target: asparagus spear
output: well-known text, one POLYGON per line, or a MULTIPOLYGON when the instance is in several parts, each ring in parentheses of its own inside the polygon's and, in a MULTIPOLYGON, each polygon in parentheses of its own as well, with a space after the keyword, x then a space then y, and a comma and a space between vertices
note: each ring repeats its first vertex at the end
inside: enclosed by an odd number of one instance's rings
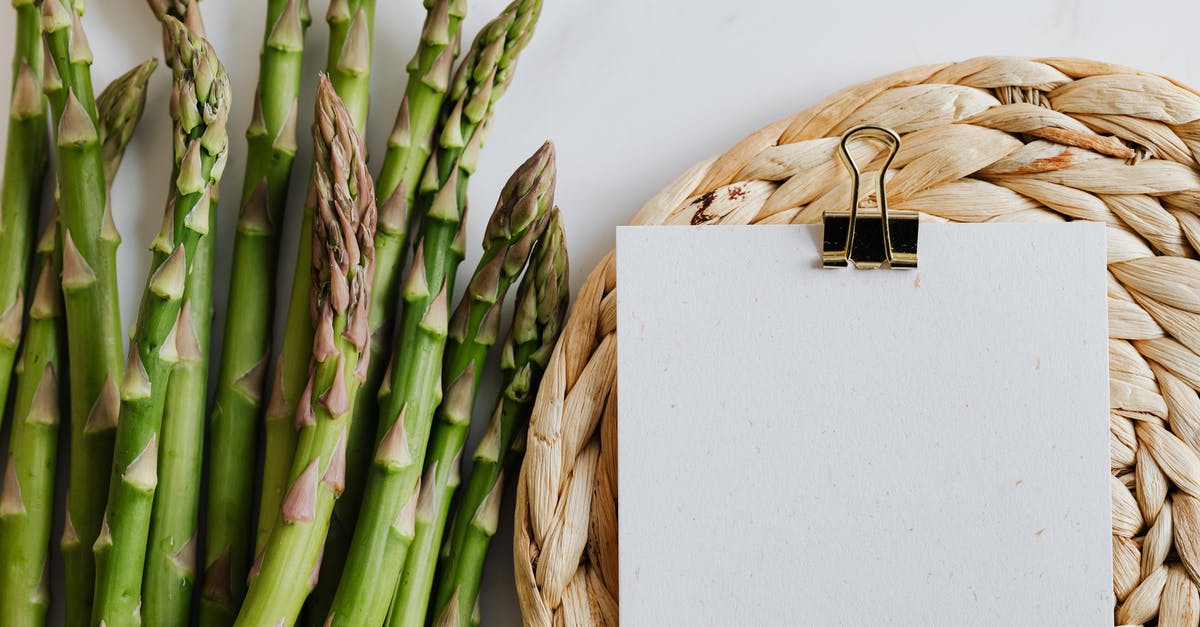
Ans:
POLYGON ((58 380, 66 355, 60 289, 53 266, 55 228, 53 224, 48 228, 44 247, 39 245, 39 274, 30 309, 17 384, 9 455, 0 494, 0 624, 44 625, 49 600, 48 554, 53 503, 55 456, 59 427, 61 395, 58 380))
POLYGON ((46 169, 48 145, 45 108, 41 93, 40 78, 43 62, 40 13, 33 0, 18 0, 13 3, 16 14, 16 34, 14 45, 12 97, 6 143, 6 155, 0 199, 0 425, 3 425, 3 409, 7 402, 13 367, 21 335, 25 305, 25 283, 29 265, 37 214, 41 204, 42 184, 46 169))
MULTIPOLYGON (((282 348, 276 365, 275 382, 265 414, 262 489, 258 523, 257 548, 261 550, 272 528, 289 479, 288 472, 296 449, 297 435, 292 423, 308 374, 307 369, 313 338, 313 316, 309 299, 311 284, 306 268, 311 267, 312 237, 312 213, 306 210, 302 221, 299 246, 282 348)), ((332 0, 326 18, 331 30, 326 70, 335 91, 343 102, 358 132, 364 133, 369 93, 369 73, 372 44, 375 0, 332 0)))
POLYGON ((485 253, 475 271, 464 298, 451 318, 441 380, 449 383, 446 396, 438 410, 425 460, 425 468, 415 518, 415 534, 407 556, 387 624, 398 626, 423 624, 431 593, 438 552, 452 498, 460 481, 461 458, 485 361, 499 334, 501 309, 508 289, 524 269, 535 241, 540 237, 545 226, 543 216, 553 204, 555 173, 553 145, 547 142, 514 173, 505 186, 485 232, 484 241, 485 253))
POLYGON ((367 170, 363 146, 350 116, 338 98, 329 79, 323 75, 318 90, 314 145, 315 168, 309 201, 313 205, 312 304, 318 326, 314 338, 309 379, 295 420, 300 436, 287 493, 277 514, 278 520, 271 533, 235 625, 292 625, 318 574, 321 550, 335 500, 344 486, 346 436, 352 408, 366 365, 368 336, 367 318, 374 258, 373 241, 376 219, 373 185, 367 170))
POLYGON ((380 412, 379 445, 368 473, 363 501, 344 571, 328 618, 334 625, 381 625, 385 619, 413 531, 417 486, 434 410, 441 399, 440 373, 448 320, 447 298, 452 291, 455 271, 464 254, 461 232, 464 221, 467 179, 474 170, 493 105, 511 80, 515 61, 529 39, 541 6, 540 0, 517 0, 481 30, 452 84, 435 155, 427 167, 419 190, 425 210, 421 236, 402 296, 404 303, 393 343, 391 373, 384 385, 389 392, 380 412))
POLYGON ((462 20, 466 12, 466 0, 426 0, 427 13, 418 48, 408 67, 409 78, 376 185, 376 196, 383 199, 375 241, 377 260, 369 319, 371 334, 371 357, 362 390, 354 409, 354 419, 348 436, 346 489, 336 503, 326 544, 322 574, 312 600, 312 616, 325 616, 332 601, 356 521, 377 424, 378 403, 377 396, 387 359, 407 244, 407 227, 420 176, 430 155, 434 130, 451 77, 462 20))
MULTIPOLYGON (((202 441, 206 402, 208 339, 211 322, 211 285, 213 242, 211 237, 203 237, 197 242, 190 271, 185 282, 184 301, 180 315, 191 317, 196 350, 182 354, 168 376, 159 440, 159 478, 152 508, 142 594, 141 618, 147 623, 158 625, 186 625, 188 620, 195 567, 195 522, 198 505, 202 449, 195 444, 202 441)), ((151 0, 150 4, 160 22, 168 15, 184 23, 190 32, 201 37, 206 36, 197 1, 177 2, 164 6, 156 0, 151 0)), ((164 27, 164 53, 171 55, 171 43, 164 27)), ((216 214, 209 211, 209 233, 215 232, 216 214)), ((210 193, 210 201, 216 206, 218 193, 215 187, 210 193)))
POLYGON ((556 209, 549 214, 550 222, 535 251, 533 259, 518 289, 514 319, 501 352, 502 389, 496 400, 491 422, 474 455, 474 464, 438 564, 437 581, 433 602, 438 611, 434 624, 440 627, 479 625, 475 610, 488 546, 497 529, 505 473, 514 470, 523 455, 523 438, 540 381, 566 318, 569 290, 567 250, 559 213, 556 209))
POLYGON ((118 432, 104 524, 94 547, 97 566, 96 599, 92 621, 112 627, 140 624, 141 587, 150 522, 150 512, 158 479, 158 448, 168 377, 176 362, 194 360, 200 356, 199 339, 184 297, 187 278, 195 266, 200 240, 209 236, 215 189, 224 166, 228 141, 225 126, 230 104, 229 79, 210 45, 171 16, 163 20, 170 46, 169 60, 174 79, 170 110, 175 129, 175 177, 162 228, 152 244, 153 260, 134 330, 121 391, 118 432))
MULTIPOLYGON (((66 364, 65 327, 63 323, 61 287, 55 267, 57 224, 53 216, 38 244, 37 273, 17 374, 13 422, 5 481, 0 492, 0 624, 44 625, 48 601, 47 565, 53 508, 56 454, 60 417, 65 411, 65 382, 58 381, 66 364)), ((106 180, 110 184, 144 107, 146 82, 158 63, 151 59, 112 82, 97 100, 106 180)))
POLYGON ((43 88, 49 100, 56 133, 63 291, 69 350, 70 422, 70 468, 69 493, 62 549, 66 566, 66 624, 72 627, 86 625, 92 612, 95 568, 91 547, 99 533, 108 486, 106 472, 111 463, 119 405, 118 383, 123 377, 122 336, 117 288, 116 251, 120 241, 107 201, 102 150, 100 145, 90 69, 92 54, 72 0, 42 0, 42 23, 47 60, 44 66, 43 88))
POLYGON ((232 624, 245 591, 245 579, 253 553, 252 517, 254 460, 257 450, 256 439, 271 341, 279 235, 296 148, 296 128, 304 39, 309 20, 306 0, 269 0, 253 117, 247 132, 248 154, 234 247, 222 358, 217 381, 216 398, 209 427, 209 483, 201 624, 207 627, 232 624))
MULTIPOLYGON (((190 318, 195 350, 181 352, 179 361, 173 366, 168 377, 159 441, 159 477, 151 511, 150 528, 143 582, 141 615, 144 622, 153 625, 188 625, 191 596, 195 574, 196 524, 201 479, 202 447, 196 445, 204 440, 204 422, 206 415, 208 361, 211 320, 211 292, 214 242, 212 237, 201 237, 196 245, 185 286, 180 316, 190 318)), ((193 35, 205 37, 204 28, 196 0, 174 3, 161 12, 156 0, 149 2, 160 22, 168 15, 182 21, 193 35)), ((216 233, 216 211, 208 211, 208 233, 216 233)), ((209 193, 211 206, 219 205, 216 185, 209 193)), ((169 56, 172 47, 166 35, 164 51, 169 56)))

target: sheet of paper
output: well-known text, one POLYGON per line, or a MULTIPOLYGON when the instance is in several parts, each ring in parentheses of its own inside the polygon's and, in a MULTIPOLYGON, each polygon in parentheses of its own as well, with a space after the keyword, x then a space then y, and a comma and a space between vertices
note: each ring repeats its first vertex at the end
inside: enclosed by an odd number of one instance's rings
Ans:
POLYGON ((1102 224, 921 225, 919 270, 826 270, 819 267, 819 227, 630 227, 618 229, 620 608, 623 625, 883 626, 1112 625, 1105 238, 1102 224))

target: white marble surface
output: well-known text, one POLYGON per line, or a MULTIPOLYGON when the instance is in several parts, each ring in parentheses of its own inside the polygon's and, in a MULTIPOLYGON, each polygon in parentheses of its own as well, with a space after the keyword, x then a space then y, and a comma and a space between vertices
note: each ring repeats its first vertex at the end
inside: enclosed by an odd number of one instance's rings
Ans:
MULTIPOLYGON (((991 54, 1084 56, 1123 63, 1200 85, 1199 5, 1189 0, 1123 2, 1116 0, 1011 0, 997 4, 966 0, 911 0, 907 2, 803 2, 788 0, 547 0, 540 29, 523 58, 515 82, 498 107, 497 120, 472 185, 474 211, 469 238, 478 242, 484 217, 508 173, 547 137, 558 142, 560 180, 557 193, 569 231, 577 287, 593 264, 613 245, 613 227, 624 222, 645 199, 694 162, 721 151, 761 124, 801 109, 840 87, 909 66, 991 54)), ((142 283, 168 170, 167 80, 162 70, 155 79, 147 116, 132 145, 113 194, 116 217, 125 238, 119 261, 124 286, 142 283)), ((379 2, 373 103, 368 142, 377 168, 404 82, 403 68, 415 45, 421 17, 420 0, 379 2)), ((88 0, 87 28, 97 59, 94 72, 98 87, 144 58, 159 54, 159 33, 142 0, 88 0)), ((204 13, 212 39, 229 64, 238 100, 230 123, 236 138, 248 122, 263 20, 262 0, 203 0, 204 13)), ((489 624, 518 624, 506 549, 494 559, 483 606, 489 624)), ((245 151, 244 142, 233 141, 219 230, 218 278, 228 273, 232 229, 245 151)), ((310 0, 318 22, 309 31, 304 95, 311 97, 328 33, 320 20, 328 0, 310 0)), ((470 0, 467 30, 472 33, 504 4, 503 0, 470 0)), ((0 6, 0 58, 7 59, 13 30, 13 11, 0 6)), ((139 289, 128 287, 121 293, 126 326, 133 320, 139 289)), ((224 319, 225 284, 217 283, 217 337, 224 319)), ((310 156, 310 140, 301 136, 299 165, 310 156)), ((0 63, 0 85, 10 84, 8 61, 0 63)), ((303 175, 294 177, 293 200, 299 199, 303 175)), ((301 107, 301 125, 311 123, 311 108, 301 107)), ((7 118, 8 97, 0 97, 0 119, 7 118)), ((286 247, 284 267, 290 268, 295 245, 286 247)), ((471 267, 479 252, 473 246, 463 268, 471 267)))

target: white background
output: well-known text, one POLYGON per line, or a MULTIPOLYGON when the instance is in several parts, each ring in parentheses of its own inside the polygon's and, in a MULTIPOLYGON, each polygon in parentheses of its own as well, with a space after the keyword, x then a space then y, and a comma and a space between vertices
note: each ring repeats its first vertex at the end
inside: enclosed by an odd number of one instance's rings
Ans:
MULTIPOLYGON (((473 182, 470 241, 478 242, 486 214, 506 176, 547 137, 558 143, 558 201, 566 215, 576 287, 598 259, 613 246, 613 227, 627 220, 642 202, 692 163, 719 152, 764 123, 799 110, 840 87, 910 66, 992 54, 1085 56, 1171 75, 1187 84, 1200 85, 1200 6, 1190 0, 1125 2, 1114 0, 911 0, 907 2, 809 2, 793 0, 547 0, 539 31, 521 61, 515 82, 498 106, 495 125, 473 182)), ((170 161, 166 102, 168 79, 160 67, 143 122, 116 182, 113 204, 125 244, 119 252, 125 325, 131 324, 149 256, 146 247, 157 228, 170 161)), ((248 122, 263 26, 263 0, 203 0, 203 12, 211 38, 232 74, 237 101, 231 119, 232 153, 226 173, 218 244, 215 339, 220 337, 233 228, 246 146, 238 138, 248 122)), ((373 95, 368 144, 377 169, 406 78, 403 69, 414 49, 423 13, 419 0, 380 0, 377 15, 373 95)), ((160 53, 160 34, 143 0, 89 0, 85 26, 97 59, 94 71, 97 90, 133 64, 160 53)), ((496 580, 482 603, 487 624, 517 624, 507 545, 490 565, 496 580)), ((327 29, 321 20, 328 0, 311 0, 315 22, 307 37, 305 102, 310 104, 317 70, 323 66, 327 29)), ((471 0, 465 33, 470 34, 503 6, 505 0, 471 0)), ((302 133, 291 199, 299 201, 311 143, 302 133)), ((13 29, 13 11, 0 7, 0 58, 8 59, 13 29)), ((296 224, 291 223, 284 255, 285 276, 290 276, 296 224)), ((0 85, 9 85, 12 76, 6 62, 0 68, 0 85)), ((301 128, 311 124, 311 106, 301 106, 301 128)), ((479 249, 473 244, 463 269, 472 267, 479 249)), ((0 96, 0 120, 7 120, 8 98, 0 96)), ((499 537, 506 542, 511 530, 502 527, 499 537)))

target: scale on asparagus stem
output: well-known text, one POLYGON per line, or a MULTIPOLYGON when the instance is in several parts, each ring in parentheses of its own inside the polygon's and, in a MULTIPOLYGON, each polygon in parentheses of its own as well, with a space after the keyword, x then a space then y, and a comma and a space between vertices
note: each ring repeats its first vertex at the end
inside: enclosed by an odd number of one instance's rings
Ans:
POLYGON ((886 174, 900 147, 900 136, 892 130, 881 126, 868 124, 853 127, 842 136, 839 147, 841 157, 851 175, 850 207, 848 211, 828 211, 824 213, 823 266, 827 268, 846 267, 850 261, 859 269, 877 269, 886 262, 894 269, 911 269, 917 267, 918 215, 917 211, 895 210, 889 212, 886 199, 885 182, 886 174), (877 190, 873 200, 870 196, 859 201, 861 172, 849 151, 849 144, 860 140, 873 140, 884 145, 889 152, 879 170, 877 190))

